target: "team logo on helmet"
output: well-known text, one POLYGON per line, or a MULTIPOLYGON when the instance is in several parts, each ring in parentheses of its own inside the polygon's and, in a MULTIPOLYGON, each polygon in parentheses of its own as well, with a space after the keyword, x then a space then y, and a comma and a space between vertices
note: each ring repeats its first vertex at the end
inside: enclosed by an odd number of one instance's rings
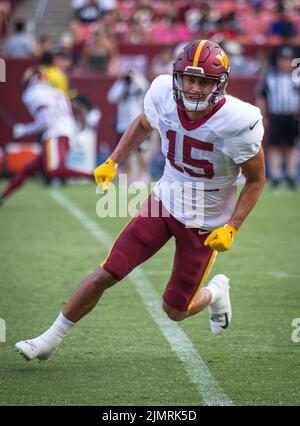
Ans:
POLYGON ((224 67, 227 70, 229 66, 229 61, 228 57, 224 51, 221 51, 216 57, 224 67))

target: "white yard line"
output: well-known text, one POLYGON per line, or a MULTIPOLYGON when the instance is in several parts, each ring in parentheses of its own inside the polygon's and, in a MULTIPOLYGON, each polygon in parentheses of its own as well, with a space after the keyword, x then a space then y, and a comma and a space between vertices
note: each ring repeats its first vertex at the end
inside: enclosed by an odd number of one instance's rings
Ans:
POLYGON ((270 271, 268 274, 273 277, 279 279, 286 278, 290 275, 287 272, 283 271, 270 271))
MULTIPOLYGON (((129 279, 140 296, 144 304, 152 318, 159 328, 161 332, 183 365, 191 381, 195 384, 204 404, 209 405, 234 405, 232 400, 226 395, 194 347, 191 341, 177 323, 169 320, 162 310, 162 306, 161 298, 154 289, 141 268, 137 267, 127 278, 129 279)), ((74 203, 69 200, 60 192, 55 190, 50 192, 52 198, 70 214, 79 221, 84 228, 107 249, 111 247, 113 241, 108 233, 102 229, 96 222, 91 219, 79 208, 74 203)))

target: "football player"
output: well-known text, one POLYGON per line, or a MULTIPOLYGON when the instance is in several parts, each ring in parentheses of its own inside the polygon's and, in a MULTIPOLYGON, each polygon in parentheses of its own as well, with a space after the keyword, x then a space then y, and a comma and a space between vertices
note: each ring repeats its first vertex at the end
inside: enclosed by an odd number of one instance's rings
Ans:
POLYGON ((173 268, 163 296, 163 308, 171 320, 179 321, 198 313, 208 306, 211 331, 215 334, 222 334, 230 324, 232 314, 229 293, 229 278, 222 274, 215 275, 207 285, 203 287, 217 253, 229 250, 241 225, 253 208, 263 188, 265 180, 264 156, 261 144, 263 133, 262 116, 258 108, 226 94, 229 71, 228 55, 214 41, 198 40, 187 44, 179 53, 174 63, 173 75, 161 75, 155 79, 145 97, 144 112, 136 118, 122 137, 115 150, 105 163, 96 168, 94 173, 96 182, 106 191, 116 174, 117 168, 130 152, 142 143, 154 128, 158 130, 162 141, 162 150, 166 158, 164 173, 151 195, 121 233, 104 262, 82 281, 58 317, 48 330, 36 338, 16 343, 16 350, 28 359, 47 359, 56 349, 64 337, 75 323, 92 310, 106 290, 121 280, 138 265, 150 258, 172 237, 177 241, 173 268), (237 180, 242 172, 245 178, 245 184, 236 203, 237 180), (171 184, 176 184, 177 191, 167 191, 171 184), (185 186, 192 189, 182 198, 185 186), (203 214, 195 216, 195 211, 201 210, 203 214), (158 214, 148 214, 154 211, 158 214))
POLYGON ((25 71, 23 79, 24 91, 22 96, 22 100, 29 112, 34 118, 34 122, 25 124, 21 123, 16 124, 13 129, 13 137, 18 139, 28 135, 41 135, 42 151, 37 157, 25 165, 21 171, 13 178, 6 189, 0 195, 0 203, 4 201, 9 195, 22 185, 29 176, 39 171, 49 178, 90 177, 88 173, 81 173, 68 169, 65 165, 66 157, 69 150, 75 142, 76 134, 76 129, 70 102, 63 92, 51 86, 48 81, 45 70, 43 66, 29 68, 25 71))

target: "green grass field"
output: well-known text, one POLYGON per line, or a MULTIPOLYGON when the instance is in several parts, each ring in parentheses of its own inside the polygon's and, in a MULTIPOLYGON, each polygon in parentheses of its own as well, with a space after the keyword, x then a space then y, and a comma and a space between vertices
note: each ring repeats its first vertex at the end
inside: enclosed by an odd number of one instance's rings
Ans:
MULTIPOLYGON (((52 359, 46 362, 26 362, 13 351, 14 342, 36 336, 46 329, 57 316, 76 284, 106 256, 107 250, 84 229, 81 224, 51 198, 49 191, 35 183, 29 183, 0 209, 0 317, 6 321, 7 332, 6 343, 0 343, 0 405, 202 405, 203 401, 196 387, 190 380, 184 368, 144 306, 141 298, 127 278, 107 292, 97 307, 75 327, 52 359)), ((233 309, 233 322, 225 336, 216 337, 211 334, 206 311, 183 322, 179 325, 191 341, 222 389, 235 405, 300 405, 300 344, 292 341, 292 320, 300 317, 300 239, 300 196, 284 190, 274 195, 266 189, 259 203, 240 231, 232 249, 225 254, 220 254, 211 274, 223 272, 231 278, 231 290, 233 309)), ((70 186, 59 190, 108 232, 113 239, 117 235, 128 219, 98 219, 95 213, 97 198, 93 184, 70 186)), ((161 295, 171 270, 174 246, 171 241, 154 257, 142 266, 143 272, 161 295)))

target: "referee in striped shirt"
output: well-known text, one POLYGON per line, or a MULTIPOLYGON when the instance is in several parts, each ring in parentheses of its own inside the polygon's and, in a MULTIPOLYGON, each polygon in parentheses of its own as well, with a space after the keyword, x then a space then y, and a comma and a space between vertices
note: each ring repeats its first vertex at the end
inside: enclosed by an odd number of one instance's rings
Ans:
POLYGON ((296 144, 299 133, 300 91, 300 82, 293 79, 292 73, 295 69, 292 65, 292 60, 294 55, 291 47, 285 46, 280 49, 277 55, 276 62, 276 66, 268 71, 259 85, 257 89, 257 104, 261 109, 265 118, 268 111, 269 114, 269 134, 268 157, 272 182, 272 188, 276 188, 281 183, 282 177, 281 170, 285 151, 286 157, 285 167, 286 171, 286 180, 290 189, 295 190, 298 161, 296 144), (285 146, 285 150, 281 149, 285 146))

